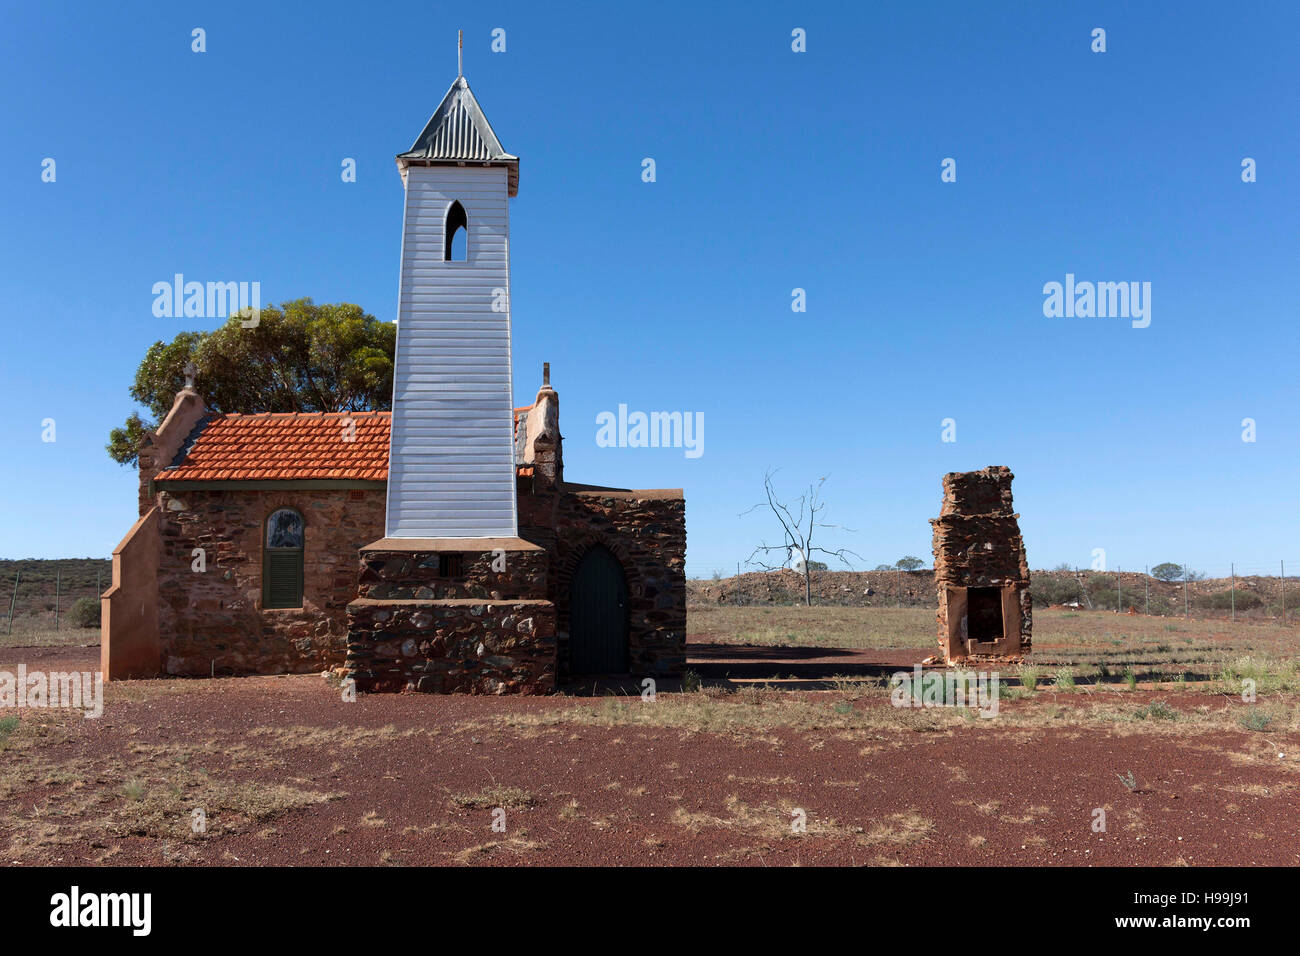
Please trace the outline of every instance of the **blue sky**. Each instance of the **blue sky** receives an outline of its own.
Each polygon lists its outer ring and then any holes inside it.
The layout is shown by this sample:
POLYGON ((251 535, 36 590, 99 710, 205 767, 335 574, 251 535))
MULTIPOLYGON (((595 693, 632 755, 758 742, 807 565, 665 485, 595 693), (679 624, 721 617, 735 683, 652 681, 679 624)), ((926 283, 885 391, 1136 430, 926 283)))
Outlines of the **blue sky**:
POLYGON ((384 321, 395 318, 403 193, 392 156, 410 145, 456 74, 455 30, 465 29, 465 74, 505 147, 521 156, 521 185, 512 209, 512 299, 516 403, 530 402, 547 360, 560 395, 569 479, 635 487, 684 487, 688 501, 688 573, 733 570, 776 525, 755 511, 769 467, 787 494, 824 475, 828 520, 855 529, 825 538, 862 554, 866 568, 910 553, 928 559, 943 472, 1010 465, 1031 567, 1090 563, 1094 547, 1126 570, 1173 559, 1213 573, 1300 565, 1297 529, 1297 317, 1300 71, 1294 51, 1300 11, 1295 3, 693 4, 364 4, 318 3, 5 4, 0 50, 4 145, 0 153, 0 288, 6 307, 2 368, 0 557, 107 555, 135 519, 135 475, 103 453, 107 433, 133 409, 126 390, 148 344, 217 321, 154 318, 151 285, 180 271, 194 280, 260 280, 263 300, 356 301, 384 321), (1044 282, 1078 280, 1151 282, 1151 326, 1138 330, 1122 319, 1044 317, 1044 282), (597 447, 596 415, 618 407, 704 413, 705 451, 597 447), (1242 158, 1257 160, 1258 182, 1241 182, 1242 158), (939 181, 943 158, 957 160, 957 182, 939 181), (806 289, 807 313, 791 312, 792 288, 806 289), (341 182, 343 158, 357 159, 357 182, 341 182), (206 30, 207 53, 191 52, 192 28, 206 30), (506 29, 506 53, 489 52, 495 27, 506 29), (793 28, 807 30, 807 53, 791 51, 793 28), (657 182, 641 181, 642 158, 656 159, 657 182), (1106 53, 1091 52, 1093 28, 1106 29, 1106 53), (41 442, 42 419, 55 418, 57 441, 41 442), (41 182, 43 158, 56 159, 57 181, 41 182), (941 442, 942 419, 956 419, 956 442, 941 442), (1257 442, 1240 440, 1246 417, 1256 419, 1257 442))

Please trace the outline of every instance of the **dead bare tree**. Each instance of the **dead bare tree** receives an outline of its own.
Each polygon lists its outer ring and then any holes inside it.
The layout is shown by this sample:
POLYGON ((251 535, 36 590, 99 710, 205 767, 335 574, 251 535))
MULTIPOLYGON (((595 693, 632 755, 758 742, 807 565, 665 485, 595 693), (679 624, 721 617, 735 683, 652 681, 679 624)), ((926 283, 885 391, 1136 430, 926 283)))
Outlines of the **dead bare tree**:
POLYGON ((814 533, 819 529, 835 529, 852 532, 848 528, 819 521, 818 517, 828 507, 820 498, 820 490, 827 477, 822 477, 798 498, 796 514, 778 499, 773 487, 772 478, 775 472, 769 470, 764 479, 766 501, 758 503, 741 513, 741 517, 767 505, 782 525, 784 541, 781 545, 769 546, 764 542, 754 549, 746 563, 770 571, 784 568, 787 564, 772 565, 758 558, 776 552, 783 552, 787 561, 797 553, 796 568, 804 576, 805 604, 811 606, 811 574, 812 554, 818 553, 839 559, 847 569, 852 570, 847 554, 861 560, 861 556, 848 549, 828 550, 813 544, 814 533))

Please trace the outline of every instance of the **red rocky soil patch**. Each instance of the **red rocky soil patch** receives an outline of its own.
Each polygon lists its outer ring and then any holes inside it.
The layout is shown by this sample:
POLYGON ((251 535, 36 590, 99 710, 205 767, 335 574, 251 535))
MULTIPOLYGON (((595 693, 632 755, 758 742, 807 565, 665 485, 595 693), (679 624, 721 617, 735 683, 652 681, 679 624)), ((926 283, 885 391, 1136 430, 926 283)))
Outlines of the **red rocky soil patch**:
MULTIPOLYGON (((12 791, 0 816, 0 849, 5 863, 215 864, 219 865, 536 864, 662 865, 667 864, 1194 864, 1300 864, 1300 734, 1180 733, 1134 725, 1078 725, 1068 719, 1077 698, 1060 694, 1062 715, 1030 728, 994 719, 929 730, 898 715, 897 727, 837 730, 837 713, 889 706, 883 696, 851 701, 834 691, 768 695, 825 708, 826 719, 812 730, 765 726, 742 730, 574 721, 565 717, 581 707, 591 720, 661 705, 680 695, 661 694, 661 700, 375 695, 349 703, 318 675, 184 681, 142 681, 111 684, 101 720, 62 719, 63 736, 3 753, 12 791), (237 809, 216 813, 207 836, 191 835, 186 795, 169 795, 167 780, 177 768, 228 784, 285 785, 330 797, 256 821, 241 819, 237 809), (167 811, 161 833, 105 837, 105 825, 131 813, 124 780, 92 769, 125 764, 167 811), (99 796, 93 812, 67 818, 60 811, 71 794, 99 796), (492 810, 505 804, 506 832, 492 832, 492 810), (1107 833, 1091 832, 1094 808, 1107 811, 1107 833), (807 833, 792 833, 795 807, 806 814, 807 833), (83 768, 74 780, 58 780, 51 769, 83 768), (1132 772, 1134 790, 1117 777, 1132 772)), ((733 694, 714 701, 692 694, 713 715, 783 704, 733 694)), ((1161 695, 1173 707, 1228 706, 1213 695, 1161 695)), ((0 668, 37 667, 34 650, 4 649, 0 668)), ((59 667, 95 667, 94 648, 60 653, 59 667)), ((1051 706, 1049 694, 1003 704, 1005 712, 1051 706)), ((1140 692, 1122 699, 1135 708, 1153 698, 1140 692)))

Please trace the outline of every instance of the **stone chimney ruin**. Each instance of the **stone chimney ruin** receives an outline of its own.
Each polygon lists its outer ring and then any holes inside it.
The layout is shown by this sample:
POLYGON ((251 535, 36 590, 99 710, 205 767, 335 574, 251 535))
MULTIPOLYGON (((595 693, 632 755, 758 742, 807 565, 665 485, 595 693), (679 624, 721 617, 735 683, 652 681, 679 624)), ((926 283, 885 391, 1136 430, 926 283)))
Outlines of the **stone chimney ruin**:
POLYGON ((939 518, 931 519, 938 609, 938 641, 944 661, 950 664, 976 662, 1019 662, 1030 653, 1032 620, 1027 559, 1012 499, 1012 472, 1005 466, 991 466, 980 471, 946 474, 943 479, 944 497, 939 518))

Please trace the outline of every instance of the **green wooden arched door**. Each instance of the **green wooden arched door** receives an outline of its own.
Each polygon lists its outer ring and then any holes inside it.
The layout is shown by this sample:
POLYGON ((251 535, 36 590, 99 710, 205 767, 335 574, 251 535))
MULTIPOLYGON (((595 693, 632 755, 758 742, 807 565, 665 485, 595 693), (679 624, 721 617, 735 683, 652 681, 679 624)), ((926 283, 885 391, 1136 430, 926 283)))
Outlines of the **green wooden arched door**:
POLYGON ((595 546, 581 560, 572 579, 570 610, 570 673, 575 674, 619 674, 628 672, 628 591, 625 575, 617 558, 604 546, 595 546))

